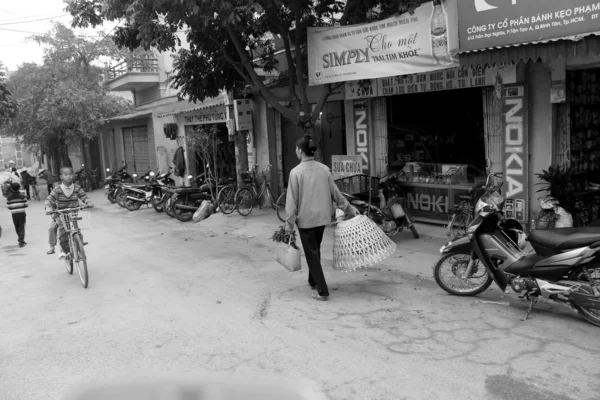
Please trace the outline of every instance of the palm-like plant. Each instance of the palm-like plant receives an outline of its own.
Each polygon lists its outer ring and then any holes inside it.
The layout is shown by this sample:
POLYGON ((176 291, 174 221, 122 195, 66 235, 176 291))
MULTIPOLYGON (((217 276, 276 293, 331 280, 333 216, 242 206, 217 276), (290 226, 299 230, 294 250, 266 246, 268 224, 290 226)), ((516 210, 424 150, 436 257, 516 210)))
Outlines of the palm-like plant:
POLYGON ((549 166, 548 170, 542 170, 542 173, 535 174, 541 182, 537 183, 542 187, 536 192, 546 192, 546 196, 543 197, 551 196, 557 199, 562 207, 570 213, 574 212, 575 199, 573 195, 574 189, 573 181, 574 167, 549 166))

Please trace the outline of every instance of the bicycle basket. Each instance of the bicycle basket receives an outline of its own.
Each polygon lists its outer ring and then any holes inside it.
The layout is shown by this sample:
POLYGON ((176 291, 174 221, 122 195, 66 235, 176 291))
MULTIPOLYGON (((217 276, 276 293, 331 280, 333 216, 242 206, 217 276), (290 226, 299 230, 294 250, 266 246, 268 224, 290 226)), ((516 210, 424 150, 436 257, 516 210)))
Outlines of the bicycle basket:
POLYGON ((254 177, 252 173, 250 172, 241 172, 242 181, 247 184, 250 184, 254 182, 254 177))

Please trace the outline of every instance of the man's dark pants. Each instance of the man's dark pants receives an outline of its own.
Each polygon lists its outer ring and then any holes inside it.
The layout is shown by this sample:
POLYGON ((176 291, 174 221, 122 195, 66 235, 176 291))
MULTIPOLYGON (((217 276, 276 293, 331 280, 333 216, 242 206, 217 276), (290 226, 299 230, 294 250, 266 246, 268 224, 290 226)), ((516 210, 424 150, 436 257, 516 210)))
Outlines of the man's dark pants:
POLYGON ((25 235, 26 213, 22 212, 23 213, 16 213, 12 214, 13 221, 17 235, 18 235, 18 242, 20 243, 24 243, 25 235))
POLYGON ((321 257, 320 248, 323 237, 325 226, 318 227, 305 229, 299 228, 300 237, 306 258, 309 270, 309 284, 312 288, 316 288, 317 292, 322 296, 329 296, 328 289, 321 264, 321 257))

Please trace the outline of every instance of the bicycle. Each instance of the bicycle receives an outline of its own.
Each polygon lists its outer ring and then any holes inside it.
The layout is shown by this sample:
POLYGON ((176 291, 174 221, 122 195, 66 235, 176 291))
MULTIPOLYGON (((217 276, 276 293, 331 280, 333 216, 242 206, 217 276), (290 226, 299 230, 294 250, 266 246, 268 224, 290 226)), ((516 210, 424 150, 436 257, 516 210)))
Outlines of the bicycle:
POLYGON ((231 184, 225 186, 220 189, 217 197, 217 201, 220 210, 224 215, 228 215, 235 211, 236 207, 235 199, 237 191, 237 184, 231 184))
MULTIPOLYGON (((454 213, 448 225, 447 236, 452 240, 465 235, 468 227, 474 219, 474 206, 478 198, 476 190, 479 186, 475 185, 469 191, 469 195, 462 195, 458 197, 461 201, 454 213)), ((486 184, 480 188, 488 191, 497 191, 501 193, 501 189, 503 182, 496 184, 486 184)), ((499 177, 501 173, 491 174, 495 177, 499 177)))
MULTIPOLYGON (((261 200, 266 190, 271 202, 271 206, 274 210, 278 210, 278 203, 279 199, 274 198, 271 187, 268 181, 265 172, 272 166, 267 164, 267 169, 262 171, 263 179, 261 186, 260 192, 257 193, 256 184, 256 168, 260 166, 256 164, 253 169, 247 172, 242 172, 242 180, 247 186, 238 189, 235 195, 235 204, 240 215, 247 216, 251 213, 254 207, 254 201, 256 201, 259 207, 262 208, 261 200)), ((279 213, 277 217, 281 220, 279 213)))
POLYGON ((46 213, 47 215, 58 214, 65 234, 68 235, 69 252, 64 260, 65 266, 69 274, 73 274, 74 266, 76 266, 80 280, 84 288, 88 288, 89 280, 87 265, 87 260, 84 248, 84 244, 77 221, 83 220, 78 216, 78 212, 89 207, 76 207, 72 208, 52 211, 46 213))
POLYGON ((40 201, 39 190, 38 192, 37 185, 37 179, 33 178, 30 178, 29 182, 30 186, 30 194, 31 198, 36 199, 34 200, 40 201))

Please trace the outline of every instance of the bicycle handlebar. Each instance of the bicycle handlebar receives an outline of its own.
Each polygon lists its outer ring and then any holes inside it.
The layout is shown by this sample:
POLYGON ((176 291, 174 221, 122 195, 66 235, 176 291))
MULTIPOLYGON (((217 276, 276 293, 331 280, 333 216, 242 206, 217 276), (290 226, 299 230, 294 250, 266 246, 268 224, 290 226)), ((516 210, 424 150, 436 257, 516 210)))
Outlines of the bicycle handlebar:
POLYGON ((71 213, 85 209, 89 208, 93 208, 92 207, 84 206, 80 206, 78 207, 65 209, 55 210, 50 212, 46 212, 46 215, 59 214, 64 214, 71 213))

